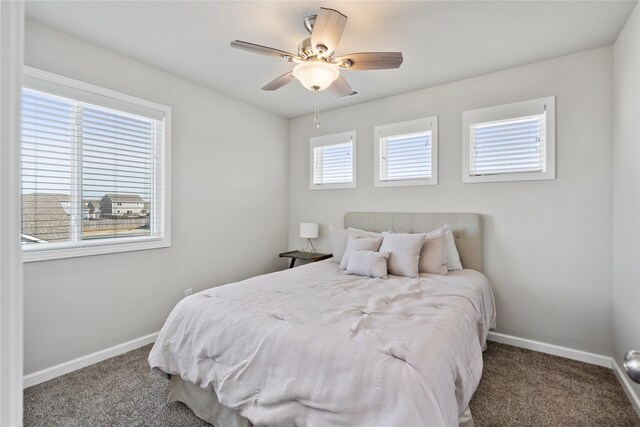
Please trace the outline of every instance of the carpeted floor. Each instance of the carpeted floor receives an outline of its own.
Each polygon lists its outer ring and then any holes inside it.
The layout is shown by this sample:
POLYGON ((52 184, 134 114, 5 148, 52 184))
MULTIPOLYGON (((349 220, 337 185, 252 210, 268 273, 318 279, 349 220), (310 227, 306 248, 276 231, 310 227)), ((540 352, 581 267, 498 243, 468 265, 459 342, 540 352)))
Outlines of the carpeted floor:
MULTIPOLYGON (((566 359, 490 342, 484 357, 485 362, 483 378, 471 404, 471 410, 477 426, 640 426, 640 421, 611 370, 566 359)), ((209 426, 194 415, 187 407, 179 403, 165 404, 168 380, 149 372, 146 358, 151 346, 147 346, 25 390, 25 426, 209 426)))
POLYGON ((471 411, 476 426, 596 426, 640 426, 640 420, 632 407, 612 370, 568 359, 496 343, 490 343, 483 357, 484 361, 483 376, 479 386, 470 404, 471 411))

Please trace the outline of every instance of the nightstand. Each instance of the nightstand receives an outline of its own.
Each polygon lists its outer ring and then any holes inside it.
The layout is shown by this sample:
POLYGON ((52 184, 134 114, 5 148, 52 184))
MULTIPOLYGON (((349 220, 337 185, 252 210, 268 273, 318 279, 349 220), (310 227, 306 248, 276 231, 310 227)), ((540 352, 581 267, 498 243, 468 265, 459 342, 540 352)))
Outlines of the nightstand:
POLYGON ((332 257, 332 254, 311 253, 307 253, 297 250, 296 251, 292 251, 281 253, 280 252, 279 257, 284 257, 292 259, 288 268, 293 268, 296 260, 298 259, 313 262, 324 260, 332 257))

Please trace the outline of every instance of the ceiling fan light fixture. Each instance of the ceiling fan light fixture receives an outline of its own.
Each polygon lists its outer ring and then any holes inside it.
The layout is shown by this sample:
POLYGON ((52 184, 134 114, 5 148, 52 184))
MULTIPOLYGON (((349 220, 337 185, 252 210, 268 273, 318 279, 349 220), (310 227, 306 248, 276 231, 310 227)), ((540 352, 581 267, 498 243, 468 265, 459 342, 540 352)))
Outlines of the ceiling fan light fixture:
POLYGON ((306 88, 313 91, 320 91, 327 88, 339 77, 340 73, 336 66, 322 61, 306 61, 295 66, 293 70, 293 74, 298 81, 306 88))

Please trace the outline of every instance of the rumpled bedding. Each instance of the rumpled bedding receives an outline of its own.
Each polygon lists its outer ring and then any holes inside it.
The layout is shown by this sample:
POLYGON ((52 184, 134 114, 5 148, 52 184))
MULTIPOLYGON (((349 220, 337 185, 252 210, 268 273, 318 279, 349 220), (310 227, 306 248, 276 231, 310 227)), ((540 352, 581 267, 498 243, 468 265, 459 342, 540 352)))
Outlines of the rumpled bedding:
POLYGON ((154 369, 183 379, 206 389, 214 390, 221 404, 236 411, 258 426, 328 425, 363 426, 458 426, 458 416, 466 409, 480 380, 482 371, 482 351, 488 331, 495 321, 493 296, 487 278, 475 270, 452 271, 448 276, 424 274, 415 279, 393 276, 382 279, 346 275, 331 259, 210 289, 183 299, 171 312, 149 356, 149 364, 154 369))

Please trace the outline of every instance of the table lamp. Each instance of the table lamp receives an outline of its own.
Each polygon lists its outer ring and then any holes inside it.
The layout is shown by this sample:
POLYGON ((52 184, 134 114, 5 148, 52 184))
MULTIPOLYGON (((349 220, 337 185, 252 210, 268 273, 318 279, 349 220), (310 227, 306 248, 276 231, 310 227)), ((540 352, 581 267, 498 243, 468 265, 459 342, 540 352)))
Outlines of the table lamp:
POLYGON ((316 253, 316 251, 312 243, 311 239, 318 238, 318 223, 300 223, 300 237, 307 239, 305 244, 301 250, 303 253, 307 253, 311 254, 316 253))

